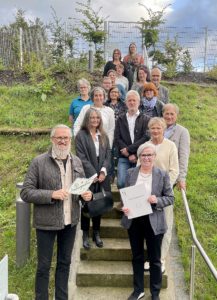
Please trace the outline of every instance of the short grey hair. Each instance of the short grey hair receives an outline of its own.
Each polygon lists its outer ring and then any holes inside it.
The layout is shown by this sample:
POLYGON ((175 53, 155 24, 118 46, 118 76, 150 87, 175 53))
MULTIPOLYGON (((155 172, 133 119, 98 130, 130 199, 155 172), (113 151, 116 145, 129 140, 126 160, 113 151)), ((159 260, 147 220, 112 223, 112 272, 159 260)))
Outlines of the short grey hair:
POLYGON ((163 114, 167 109, 167 108, 171 108, 174 109, 174 110, 178 116, 179 112, 179 108, 178 105, 172 103, 168 103, 164 105, 162 110, 163 114))
POLYGON ((126 102, 131 95, 137 96, 136 97, 139 103, 140 101, 140 96, 138 92, 134 90, 129 90, 126 94, 125 100, 126 102))
POLYGON ((55 126, 51 129, 50 137, 52 138, 55 134, 56 129, 60 128, 69 129, 70 138, 72 138, 72 133, 71 128, 63 124, 59 124, 55 126))
POLYGON ((90 91, 91 87, 90 83, 87 79, 83 78, 82 78, 78 80, 77 85, 78 90, 79 90, 81 85, 86 85, 88 88, 88 93, 90 91))
POLYGON ((144 150, 145 149, 150 148, 152 149, 154 154, 156 155, 156 149, 154 145, 148 141, 149 142, 143 143, 145 144, 140 145, 137 151, 137 157, 139 157, 144 150))
POLYGON ((96 87, 95 87, 91 90, 90 97, 93 102, 93 100, 95 92, 99 92, 103 93, 104 97, 104 101, 106 98, 106 93, 103 87, 98 86, 96 87))
POLYGON ((159 74, 161 78, 162 76, 162 72, 160 68, 156 66, 154 67, 153 67, 151 71, 151 76, 153 72, 153 71, 157 71, 159 74))

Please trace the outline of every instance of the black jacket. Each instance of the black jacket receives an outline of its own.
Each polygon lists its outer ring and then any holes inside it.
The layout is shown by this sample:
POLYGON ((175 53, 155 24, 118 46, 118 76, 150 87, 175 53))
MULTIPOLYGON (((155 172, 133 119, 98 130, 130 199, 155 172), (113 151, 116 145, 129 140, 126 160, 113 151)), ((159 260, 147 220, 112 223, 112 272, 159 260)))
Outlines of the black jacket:
MULTIPOLYGON (((87 177, 88 178, 92 176, 97 173, 98 176, 102 167, 105 167, 107 171, 107 175, 109 170, 111 158, 111 152, 109 144, 109 141, 107 137, 104 145, 102 145, 101 140, 100 138, 99 152, 99 156, 97 159, 95 146, 92 138, 90 134, 85 130, 81 129, 78 133, 75 138, 75 147, 77 156, 79 157, 82 163, 86 178, 87 177)), ((106 178, 102 184, 102 185, 106 191, 110 191, 110 187, 109 176, 106 176, 106 178)))
POLYGON ((116 124, 115 131, 115 137, 114 142, 119 154, 119 157, 126 157, 121 155, 120 150, 126 147, 130 155, 132 154, 136 155, 138 147, 142 144, 149 140, 148 127, 148 123, 150 119, 149 117, 141 113, 140 113, 137 118, 135 123, 134 134, 134 143, 132 143, 130 135, 128 123, 126 114, 119 116, 119 117, 116 124))

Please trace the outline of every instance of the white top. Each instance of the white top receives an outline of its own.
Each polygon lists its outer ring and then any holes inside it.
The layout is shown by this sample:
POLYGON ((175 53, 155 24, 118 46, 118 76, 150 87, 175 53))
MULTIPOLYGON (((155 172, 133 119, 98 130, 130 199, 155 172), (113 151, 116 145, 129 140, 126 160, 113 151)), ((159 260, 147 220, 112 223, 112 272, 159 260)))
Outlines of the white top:
POLYGON ((168 172, 169 174, 171 185, 173 186, 175 183, 179 173, 178 152, 175 143, 171 141, 166 138, 164 138, 162 143, 158 145, 153 144, 151 140, 146 143, 151 143, 155 146, 156 150, 156 158, 154 162, 154 165, 159 168, 168 172))
POLYGON ((135 123, 138 116, 140 112, 139 113, 139 109, 134 115, 129 115, 128 111, 126 114, 126 115, 129 128, 130 138, 131 136, 132 145, 134 142, 134 135, 135 123))
POLYGON ((152 187, 152 173, 148 174, 145 174, 141 172, 140 171, 137 179, 136 184, 137 185, 144 184, 145 188, 146 194, 151 195, 152 187))
POLYGON ((129 82, 128 78, 124 77, 126 76, 122 76, 118 77, 117 75, 115 82, 115 84, 121 84, 124 88, 126 92, 129 90, 129 82))
POLYGON ((90 107, 94 107, 96 110, 100 111, 102 118, 103 124, 103 128, 108 137, 111 149, 113 145, 114 133, 115 125, 115 121, 114 112, 110 107, 104 106, 102 108, 98 108, 94 106, 89 105, 85 105, 82 109, 74 124, 74 128, 73 133, 74 131, 74 136, 76 136, 81 127, 85 114, 90 107))
MULTIPOLYGON (((62 160, 57 158, 54 152, 52 150, 52 155, 53 157, 56 161, 59 167, 61 175, 61 179, 62 187, 64 190, 69 191, 70 187, 72 183, 72 177, 71 162, 71 158, 72 157, 68 156, 66 164, 66 169, 64 168, 64 164, 62 160)), ((67 194, 69 195, 64 199, 63 204, 64 224, 64 225, 68 225, 72 223, 71 216, 72 205, 71 194, 67 194)))
MULTIPOLYGON (((96 135, 94 140, 94 138, 91 132, 91 136, 92 136, 95 147, 96 152, 96 156, 99 157, 99 139, 100 133, 97 129, 96 135)), ((105 176, 107 176, 107 171, 105 167, 103 167, 102 166, 101 171, 104 172, 105 176)))

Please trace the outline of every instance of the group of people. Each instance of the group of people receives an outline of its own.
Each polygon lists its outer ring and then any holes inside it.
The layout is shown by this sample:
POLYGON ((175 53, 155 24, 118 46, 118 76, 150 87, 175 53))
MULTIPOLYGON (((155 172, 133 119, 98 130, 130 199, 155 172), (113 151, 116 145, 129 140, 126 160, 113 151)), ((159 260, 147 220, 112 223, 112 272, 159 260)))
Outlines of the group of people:
MULTIPOLYGON (((190 138, 188 130, 177 123, 179 109, 176 104, 170 103, 168 89, 160 84, 161 78, 161 70, 156 67, 150 71, 144 64, 144 58, 137 53, 135 42, 129 45, 129 54, 121 61, 121 53, 119 49, 113 50, 113 59, 105 64, 103 75, 102 84, 91 89, 89 81, 83 78, 78 81, 79 96, 72 101, 69 112, 69 120, 71 124, 71 128, 64 125, 58 125, 51 130, 51 147, 48 152, 37 157, 33 160, 26 175, 21 195, 24 201, 34 203, 33 223, 36 229, 38 261, 36 276, 35 291, 37 300, 48 300, 48 293, 49 275, 55 238, 57 238, 57 262, 55 278, 55 300, 68 300, 68 290, 67 285, 72 251, 80 212, 79 202, 83 198, 81 208, 81 228, 83 232, 83 247, 87 250, 91 248, 90 237, 90 220, 84 212, 85 201, 91 201, 93 194, 102 190, 111 191, 111 185, 117 175, 117 185, 118 189, 143 183, 146 191, 150 196, 144 200, 150 203, 153 212, 149 215, 128 219, 130 209, 124 206, 121 198, 118 208, 123 215, 121 222, 123 227, 127 229, 132 252, 133 280, 134 290, 127 300, 135 300, 144 297, 144 271, 150 271, 150 288, 152 300, 158 300, 162 281, 162 274, 165 270, 165 259, 168 253, 172 233, 174 196, 173 189, 175 185, 180 189, 186 189, 186 180, 190 147, 190 138), (90 177, 95 174, 95 178, 89 190, 78 197, 68 193, 69 188, 74 180, 78 177, 90 177), (74 138, 76 156, 71 153, 71 142, 74 138), (148 256, 144 258, 144 241, 146 241, 148 256)), ((101 216, 92 217, 93 240, 98 248, 104 247, 100 234, 101 216)))

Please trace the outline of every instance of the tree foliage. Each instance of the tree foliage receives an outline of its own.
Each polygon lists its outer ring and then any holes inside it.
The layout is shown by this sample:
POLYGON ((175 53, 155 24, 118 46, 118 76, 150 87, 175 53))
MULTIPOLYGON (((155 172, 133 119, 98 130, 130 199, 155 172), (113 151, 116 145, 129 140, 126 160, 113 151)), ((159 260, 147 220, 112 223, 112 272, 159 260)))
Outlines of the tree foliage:
POLYGON ((87 4, 83 3, 77 2, 78 8, 76 8, 76 11, 82 14, 84 18, 80 20, 80 22, 82 26, 81 27, 77 27, 76 30, 86 41, 90 43, 93 42, 95 46, 95 49, 102 43, 106 35, 106 33, 104 29, 103 30, 103 26, 105 19, 106 18, 101 17, 100 14, 102 7, 101 7, 97 10, 95 10, 91 7, 90 2, 91 1, 87 1, 87 4))
POLYGON ((66 24, 58 17, 56 12, 54 8, 52 7, 51 6, 52 12, 53 22, 50 23, 49 27, 51 31, 52 35, 52 42, 53 40, 52 47, 52 52, 53 58, 56 62, 60 60, 64 57, 73 57, 74 39, 73 32, 71 31, 68 32, 66 29, 66 24))
POLYGON ((192 72, 193 68, 191 56, 189 51, 188 49, 183 51, 181 59, 183 72, 186 74, 190 74, 188 73, 192 72))
POLYGON ((148 18, 145 18, 141 17, 140 19, 141 25, 140 30, 142 34, 144 43, 147 49, 148 50, 152 48, 153 54, 156 50, 155 49, 156 44, 159 40, 160 26, 165 23, 164 14, 165 16, 165 11, 170 5, 170 4, 166 6, 161 10, 157 11, 154 11, 146 6, 146 5, 139 3, 139 5, 145 8, 148 14, 148 18))

